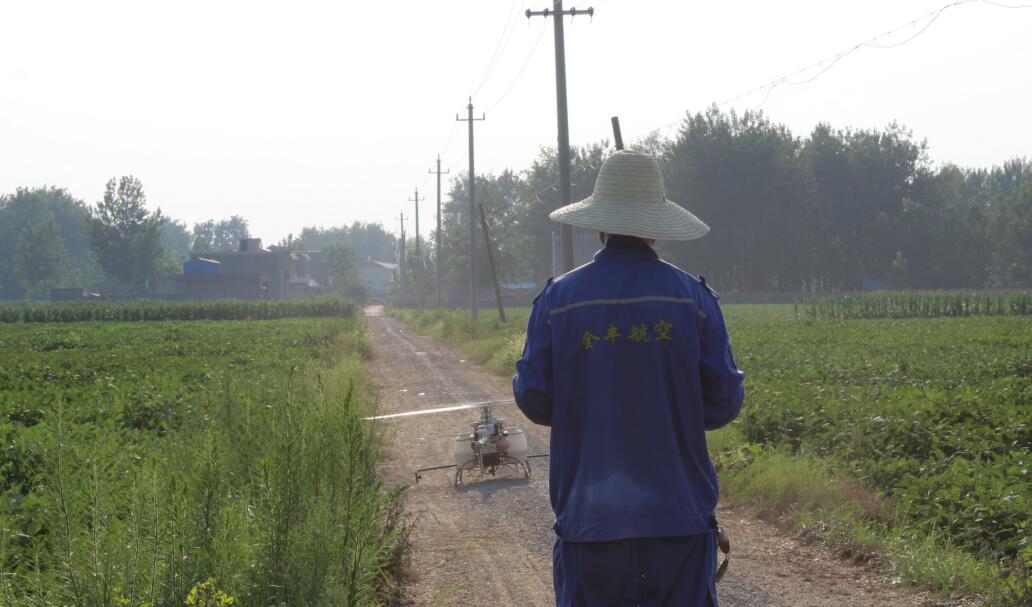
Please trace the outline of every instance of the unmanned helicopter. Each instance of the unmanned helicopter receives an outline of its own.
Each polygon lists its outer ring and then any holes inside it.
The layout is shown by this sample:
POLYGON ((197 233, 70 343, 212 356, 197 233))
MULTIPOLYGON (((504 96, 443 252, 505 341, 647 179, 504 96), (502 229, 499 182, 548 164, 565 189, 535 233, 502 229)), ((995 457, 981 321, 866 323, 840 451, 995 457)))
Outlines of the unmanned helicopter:
POLYGON ((518 427, 507 425, 505 420, 495 415, 491 407, 512 405, 516 402, 512 400, 480 402, 369 417, 368 420, 380 420, 471 409, 480 409, 480 420, 470 423, 472 431, 459 432, 454 440, 453 452, 455 463, 417 469, 414 474, 417 483, 421 480, 423 472, 455 468, 454 487, 462 486, 464 472, 478 471, 481 478, 489 475, 494 477, 500 469, 509 469, 530 479, 531 473, 530 459, 548 457, 548 454, 528 455, 529 445, 525 432, 518 427))

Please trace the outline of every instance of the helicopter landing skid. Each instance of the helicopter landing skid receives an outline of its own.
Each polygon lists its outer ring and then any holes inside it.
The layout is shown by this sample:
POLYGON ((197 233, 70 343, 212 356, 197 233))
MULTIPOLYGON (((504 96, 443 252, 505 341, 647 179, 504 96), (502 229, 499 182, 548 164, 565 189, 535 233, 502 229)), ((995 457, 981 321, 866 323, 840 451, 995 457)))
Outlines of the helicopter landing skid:
POLYGON ((511 468, 517 471, 522 471, 525 478, 530 478, 531 474, 531 469, 528 461, 506 456, 499 455, 497 460, 488 465, 481 465, 479 461, 475 458, 468 461, 462 465, 457 467, 454 480, 454 486, 457 487, 463 484, 462 477, 464 471, 468 471, 480 469, 481 475, 488 474, 494 476, 497 469, 503 467, 511 468))

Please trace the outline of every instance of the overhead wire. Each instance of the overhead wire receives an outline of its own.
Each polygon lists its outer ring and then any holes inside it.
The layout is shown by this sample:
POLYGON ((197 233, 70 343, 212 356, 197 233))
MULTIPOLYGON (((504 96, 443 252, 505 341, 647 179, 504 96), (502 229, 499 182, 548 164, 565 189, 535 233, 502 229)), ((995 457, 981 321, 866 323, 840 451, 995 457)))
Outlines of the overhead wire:
MULTIPOLYGON (((484 74, 479 83, 472 93, 473 96, 477 95, 490 78, 493 73, 506 49, 514 31, 516 22, 513 17, 518 14, 517 7, 517 0, 513 0, 504 26, 493 53, 484 74)), ((525 0, 520 3, 520 10, 522 10, 525 0)))
MULTIPOLYGON (((526 0, 520 1, 517 8, 517 0, 513 0, 500 36, 486 68, 483 76, 470 97, 474 96, 479 92, 492 76, 506 50, 514 32, 517 22, 515 18, 524 7, 526 0)), ((455 139, 458 129, 457 121, 452 123, 445 145, 439 155, 446 157, 455 139)), ((429 179, 431 174, 427 173, 419 187, 424 189, 429 179)))
POLYGON ((1002 8, 1032 8, 1032 5, 1011 5, 989 0, 955 0, 892 29, 850 46, 836 53, 754 88, 719 102, 717 106, 724 106, 764 90, 765 94, 760 107, 765 103, 773 89, 783 84, 792 85, 800 85, 812 82, 837 65, 841 60, 866 47, 887 49, 900 47, 914 40, 930 28, 944 12, 955 7, 976 2, 1002 8), (917 32, 900 42, 889 44, 880 44, 877 42, 902 30, 916 25, 927 20, 917 32), (790 80, 794 77, 802 75, 818 67, 823 68, 812 76, 800 81, 790 80))
POLYGON ((490 111, 497 107, 508 95, 522 76, 541 43, 547 30, 547 24, 543 24, 538 37, 515 76, 508 86, 499 98, 489 106, 485 112, 490 111))
MULTIPOLYGON (((756 107, 760 110, 764 106, 775 88, 783 84, 795 86, 811 83, 836 66, 841 60, 866 47, 885 49, 897 48, 910 42, 925 32, 945 12, 953 7, 977 2, 1001 8, 1015 9, 1032 8, 1032 4, 1011 5, 991 0, 956 0, 866 40, 855 44, 840 51, 759 86, 714 104, 718 107, 722 107, 749 96, 762 92, 764 96, 756 107), (900 42, 889 44, 878 44, 878 41, 923 22, 925 22, 918 31, 900 42), (791 80, 791 78, 807 73, 817 67, 821 68, 818 72, 802 80, 791 80)), ((664 135, 667 130, 683 122, 683 117, 644 132, 649 133, 657 133, 664 135)))
MULTIPOLYGON (((1032 8, 1032 4, 1009 4, 992 0, 954 0, 936 9, 871 38, 855 44, 815 62, 717 103, 718 108, 760 92, 765 94, 758 107, 763 107, 776 87, 783 85, 797 86, 813 82, 833 68, 845 58, 864 48, 892 49, 906 45, 923 34, 949 9, 977 2, 998 8, 1015 9, 1032 8), (905 39, 891 44, 879 44, 880 40, 923 22, 920 29, 905 39), (815 68, 822 68, 814 74, 802 80, 791 79, 805 74, 815 68)), ((475 92, 479 92, 494 72, 514 30, 512 18, 516 4, 514 0, 501 37, 497 45, 483 77, 475 92)), ((503 93, 484 111, 491 111, 500 105, 508 96, 521 78, 540 45, 547 27, 543 27, 538 37, 516 74, 503 93)), ((665 136, 665 131, 683 122, 683 116, 675 120, 644 132, 665 136)), ((445 151, 449 149, 457 131, 454 124, 445 151)), ((538 192, 538 196, 549 189, 557 186, 558 182, 538 192)), ((611 0, 601 0, 595 7, 597 8, 607 3, 611 0)))

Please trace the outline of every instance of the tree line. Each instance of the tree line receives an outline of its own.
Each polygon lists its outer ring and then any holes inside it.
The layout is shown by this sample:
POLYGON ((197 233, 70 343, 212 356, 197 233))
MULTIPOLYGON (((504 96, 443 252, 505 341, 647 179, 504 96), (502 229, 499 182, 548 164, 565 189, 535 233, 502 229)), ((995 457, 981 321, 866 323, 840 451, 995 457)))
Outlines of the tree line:
MULTIPOLYGON (((238 215, 196 223, 190 229, 185 222, 166 217, 159 208, 148 209, 143 184, 132 175, 108 181, 102 200, 90 206, 59 187, 18 188, 13 194, 0 195, 0 299, 46 298, 52 287, 86 288, 111 293, 140 293, 149 277, 182 272, 182 263, 193 254, 238 249, 240 239, 251 236, 247 219, 238 215)), ((394 237, 379 225, 356 222, 351 225, 327 228, 305 227, 297 237, 290 235, 278 244, 300 250, 324 251, 338 291, 361 298, 356 264, 367 256, 383 260, 394 260, 394 237)))
MULTIPOLYGON (((651 134, 632 146, 654 155, 662 164, 668 197, 695 213, 713 229, 699 241, 659 243, 660 254, 689 271, 702 273, 722 290, 824 292, 882 286, 900 289, 1032 288, 1032 160, 1012 159, 992 168, 964 168, 950 163, 932 164, 926 143, 895 122, 882 129, 839 129, 821 123, 803 138, 759 112, 735 113, 713 108, 687 116, 672 137, 651 134)), ((485 206, 502 281, 542 283, 551 273, 553 224, 546 215, 559 206, 556 149, 545 147, 527 169, 476 176, 477 201, 485 206)), ((464 289, 467 254, 468 176, 453 178, 443 220, 444 274, 455 289, 464 289)), ((572 149, 571 188, 573 201, 589 196, 609 145, 604 141, 572 149)), ((488 270, 479 264, 481 285, 490 285, 488 270)), ((486 259, 481 241, 477 254, 486 259)))
MULTIPOLYGON (((986 169, 931 162, 926 143, 898 123, 879 129, 838 129, 823 123, 801 138, 760 112, 734 113, 712 108, 686 116, 672 137, 651 134, 631 146, 654 155, 662 164, 668 197, 689 209, 712 227, 711 234, 697 241, 659 243, 660 254, 686 269, 704 274, 721 290, 807 292, 829 292, 881 286, 904 289, 1032 288, 1032 161, 1018 157, 986 169)), ((177 272, 191 252, 232 249, 250 233, 247 220, 238 215, 187 225, 148 208, 141 183, 131 176, 109 181, 102 200, 90 206, 59 188, 22 189, 0 197, 0 298, 43 297, 52 286, 80 286, 116 292, 137 290, 150 275, 177 272)), ((477 201, 484 206, 501 281, 541 284, 552 273, 553 235, 557 228, 547 215, 560 205, 555 147, 543 147, 528 168, 477 175, 477 201)), ((409 272, 424 297, 431 295, 437 239, 443 247, 442 273, 450 291, 466 295, 468 259, 468 175, 458 174, 450 181, 441 234, 429 229, 417 260, 412 234, 407 248, 409 272)), ((347 227, 306 227, 279 242, 296 249, 324 251, 342 285, 356 286, 357 265, 369 259, 395 260, 396 238, 379 224, 355 222, 347 227)), ((571 149, 571 189, 573 201, 589 196, 610 144, 604 140, 571 149)), ((491 277, 486 263, 478 263, 478 283, 487 290, 491 277)), ((487 259, 478 225, 477 259, 487 259)))

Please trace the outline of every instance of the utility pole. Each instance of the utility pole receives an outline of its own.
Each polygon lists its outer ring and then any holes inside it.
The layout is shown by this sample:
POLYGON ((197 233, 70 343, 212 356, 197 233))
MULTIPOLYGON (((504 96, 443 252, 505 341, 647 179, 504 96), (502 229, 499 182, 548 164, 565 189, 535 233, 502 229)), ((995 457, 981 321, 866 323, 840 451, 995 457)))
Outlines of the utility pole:
POLYGON ((415 197, 409 199, 410 202, 415 201, 415 251, 417 260, 421 259, 420 246, 419 216, 419 204, 420 198, 418 188, 415 188, 415 197))
POLYGON ((504 308, 502 301, 497 273, 493 257, 492 247, 487 223, 483 205, 478 203, 479 212, 482 230, 484 235, 485 247, 490 268, 499 317, 499 320, 504 323, 506 319, 504 308))
MULTIPOLYGON (((561 205, 564 206, 570 203, 570 161, 566 79, 563 16, 583 14, 593 16, 594 8, 563 10, 562 0, 553 0, 553 9, 538 11, 527 10, 525 14, 528 19, 534 16, 552 17, 554 24, 557 104, 558 130, 558 153, 561 205)), ((560 224, 560 231, 563 271, 568 272, 574 268, 573 228, 567 224, 560 224)))
POLYGON ((469 209, 468 213, 469 233, 469 274, 470 308, 471 319, 475 321, 478 319, 478 307, 476 281, 475 237, 476 227, 475 184, 474 155, 474 121, 485 121, 486 117, 483 113, 480 119, 473 118, 473 105, 470 96, 467 108, 468 118, 460 118, 456 114, 456 121, 468 121, 469 187, 469 209))
POLYGON ((410 202, 414 200, 415 204, 415 264, 413 267, 413 292, 415 296, 418 307, 422 308, 422 299, 421 268, 423 261, 421 256, 420 247, 419 214, 419 196, 418 187, 415 190, 415 197, 409 199, 410 202))
POLYGON ((404 223, 405 218, 403 210, 398 218, 400 222, 401 229, 400 244, 399 252, 400 256, 399 263, 399 304, 404 308, 405 300, 405 283, 406 249, 404 223))
POLYGON ((438 307, 443 306, 442 285, 442 272, 444 261, 442 245, 442 225, 441 202, 441 175, 450 173, 449 169, 442 173, 439 153, 436 162, 436 170, 431 169, 428 172, 437 176, 437 231, 435 240, 436 242, 436 279, 437 301, 438 307))

